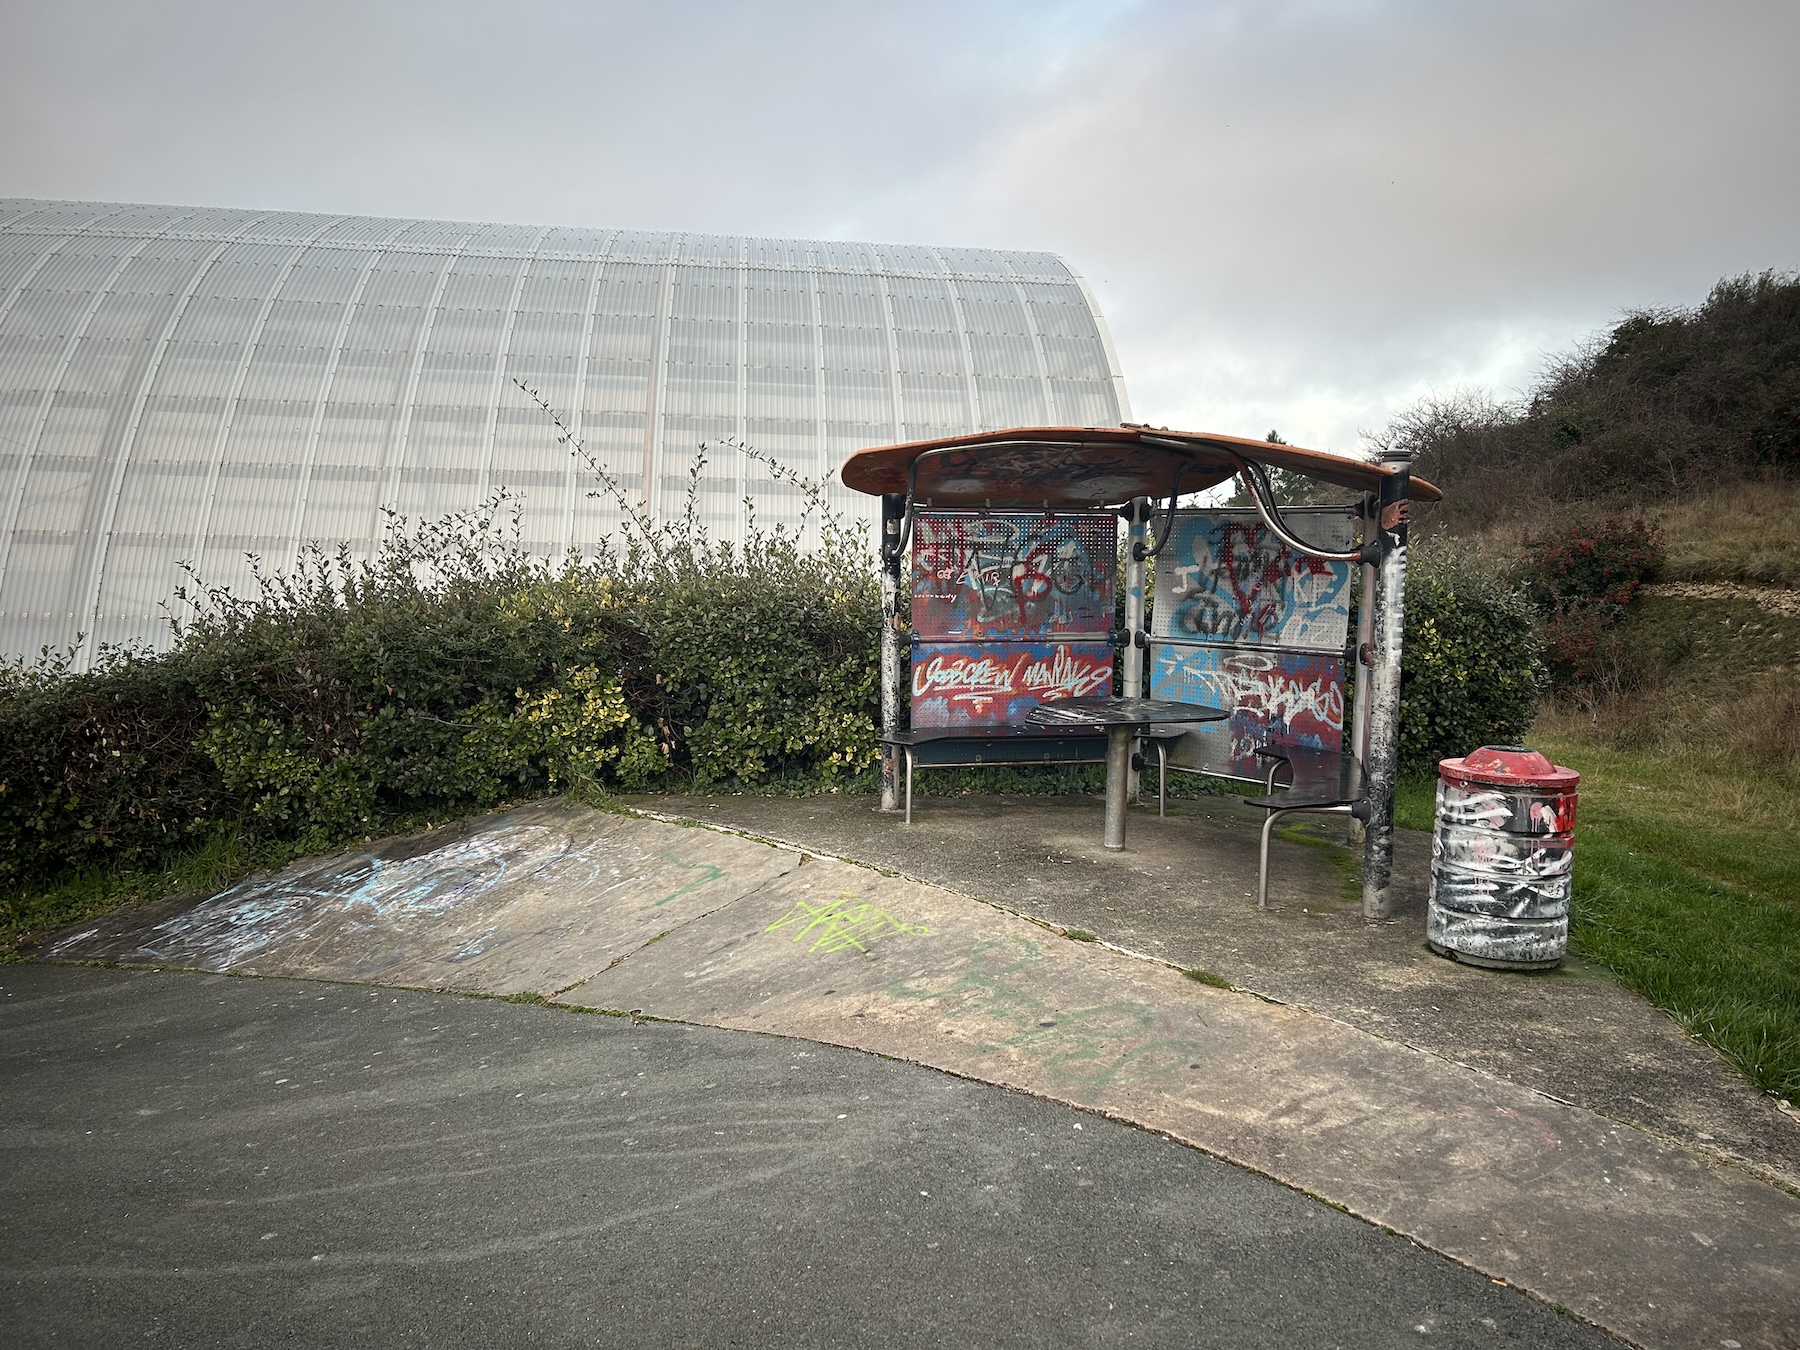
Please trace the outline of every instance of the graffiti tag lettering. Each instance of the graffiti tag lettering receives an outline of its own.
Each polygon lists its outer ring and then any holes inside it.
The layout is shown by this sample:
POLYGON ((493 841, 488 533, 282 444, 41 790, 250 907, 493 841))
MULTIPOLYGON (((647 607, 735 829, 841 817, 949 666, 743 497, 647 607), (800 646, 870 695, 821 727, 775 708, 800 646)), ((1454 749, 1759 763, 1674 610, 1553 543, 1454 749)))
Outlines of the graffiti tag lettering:
POLYGON ((791 939, 796 944, 813 939, 808 953, 835 952, 852 949, 869 955, 869 944, 886 935, 926 936, 929 930, 925 925, 908 924, 876 906, 863 902, 852 893, 845 893, 835 900, 813 905, 797 900, 789 913, 766 928, 767 933, 792 927, 796 929, 791 939))
POLYGON ((917 727, 1020 722, 1037 703, 1110 691, 1113 672, 1112 649, 1102 643, 921 644, 914 650, 912 670, 912 722, 917 727))
POLYGON ((912 620, 915 633, 925 639, 1026 640, 1063 636, 1101 636, 1112 628, 1117 522, 1110 516, 1063 514, 1031 515, 1019 513, 985 514, 922 512, 917 516, 912 561, 912 620))
POLYGON ((886 990, 895 999, 932 1003, 947 1019, 997 1023, 1006 1034, 981 1046, 983 1052, 1011 1051, 1040 1064, 1062 1085, 1088 1097, 1116 1082, 1147 1078, 1186 1068, 1205 1053, 1202 1045, 1177 1035, 1166 1014, 1143 1002, 1123 1001, 1067 1010, 1050 1008, 1015 977, 1043 957, 1037 945, 1020 939, 993 939, 974 947, 962 977, 942 987, 916 986, 897 979, 886 990))

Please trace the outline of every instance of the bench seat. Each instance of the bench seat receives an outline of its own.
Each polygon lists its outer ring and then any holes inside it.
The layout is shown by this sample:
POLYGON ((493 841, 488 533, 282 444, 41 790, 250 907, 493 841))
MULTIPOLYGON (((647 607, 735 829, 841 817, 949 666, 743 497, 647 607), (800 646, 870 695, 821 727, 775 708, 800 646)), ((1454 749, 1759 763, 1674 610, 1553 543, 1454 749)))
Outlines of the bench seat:
POLYGON ((1106 733, 1075 732, 1065 728, 997 724, 910 729, 880 735, 880 744, 897 748, 905 760, 904 793, 905 824, 911 824, 912 777, 917 767, 975 767, 1017 765, 1051 765, 1105 763, 1107 742, 1106 733))
POLYGON ((1189 728, 1174 725, 1153 727, 1144 739, 1158 755, 1159 785, 1159 815, 1165 814, 1168 769, 1232 781, 1263 784, 1265 795, 1242 799, 1246 806, 1267 812, 1260 833, 1258 907, 1266 909, 1269 841, 1275 824, 1286 815, 1305 812, 1359 816, 1367 797, 1362 764, 1355 756, 1310 748, 1259 744, 1247 754, 1235 751, 1228 728, 1189 728))
POLYGON ((1285 774, 1289 786, 1283 791, 1245 799, 1245 805, 1266 811, 1260 834, 1258 896, 1259 909, 1267 909, 1268 861, 1270 839, 1275 823, 1289 815, 1299 813, 1343 814, 1367 820, 1367 792, 1362 763, 1353 755, 1296 747, 1258 746, 1257 754, 1268 757, 1275 767, 1270 776, 1271 785, 1285 774))

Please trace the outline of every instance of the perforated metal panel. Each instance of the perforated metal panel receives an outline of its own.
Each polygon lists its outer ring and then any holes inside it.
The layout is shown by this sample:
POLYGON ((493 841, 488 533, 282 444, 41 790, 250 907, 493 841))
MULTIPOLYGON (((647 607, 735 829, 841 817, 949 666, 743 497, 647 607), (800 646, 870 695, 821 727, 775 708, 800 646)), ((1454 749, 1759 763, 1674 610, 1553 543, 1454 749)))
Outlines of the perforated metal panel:
MULTIPOLYGON (((1150 684, 1152 697, 1211 704, 1232 711, 1228 727, 1231 755, 1246 756, 1259 744, 1341 750, 1345 710, 1344 661, 1352 583, 1352 565, 1299 555, 1275 538, 1250 511, 1178 512, 1171 538, 1158 559, 1152 630, 1150 684)), ((1302 509, 1285 513, 1292 529, 1304 540, 1332 552, 1350 549, 1355 527, 1354 515, 1340 509, 1302 509)))
POLYGON ((1018 725, 1040 702, 1111 692, 1115 656, 1109 638, 1113 626, 1118 520, 1110 513, 1000 513, 919 511, 915 520, 911 569, 913 631, 911 721, 914 727, 1018 725))
POLYGON ((1118 520, 1109 514, 1035 514, 920 511, 917 516, 911 561, 913 633, 921 640, 1034 640, 1055 637, 1107 637, 1113 628, 1118 520))

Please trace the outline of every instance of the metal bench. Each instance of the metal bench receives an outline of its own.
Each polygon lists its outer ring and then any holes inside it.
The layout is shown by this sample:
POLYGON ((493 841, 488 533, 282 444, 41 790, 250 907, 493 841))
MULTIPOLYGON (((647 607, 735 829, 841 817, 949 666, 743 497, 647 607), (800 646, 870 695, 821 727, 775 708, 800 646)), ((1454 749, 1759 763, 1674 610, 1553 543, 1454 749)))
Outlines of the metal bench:
POLYGON ((971 767, 1094 764, 1106 761, 1107 735, 1073 733, 1065 729, 1002 725, 983 728, 971 726, 927 728, 907 730, 881 736, 881 745, 896 747, 904 760, 904 823, 911 824, 912 783, 915 770, 920 767, 971 767))
POLYGON ((1145 744, 1158 758, 1158 817, 1166 815, 1167 779, 1171 751, 1199 752, 1197 758, 1177 770, 1228 781, 1262 784, 1265 795, 1243 799, 1245 806, 1265 810, 1259 849, 1258 907, 1266 910, 1269 844, 1276 821, 1293 813, 1347 814, 1366 821, 1367 795, 1363 767, 1353 755, 1301 747, 1260 744, 1247 753, 1234 753, 1229 732, 1158 725, 1145 738, 1145 744))
POLYGON ((1244 799, 1247 806, 1267 812, 1260 831, 1258 898, 1259 909, 1267 909, 1268 861, 1271 832, 1279 820, 1295 813, 1345 814, 1366 821, 1368 817, 1368 797, 1362 764, 1352 755, 1292 748, 1260 747, 1257 753, 1267 758, 1271 766, 1268 779, 1269 792, 1263 796, 1244 799), (1275 792, 1276 779, 1285 771, 1288 781, 1285 791, 1275 792))
POLYGON ((1356 515, 1345 508, 1295 508, 1286 513, 1291 526, 1321 551, 1311 554, 1278 537, 1250 511, 1212 510, 1174 513, 1161 547, 1150 646, 1152 696, 1209 701, 1232 710, 1231 721, 1217 728, 1155 727, 1145 744, 1157 757, 1159 813, 1166 811, 1167 775, 1172 771, 1264 786, 1264 796, 1245 799, 1248 805, 1265 810, 1259 860, 1258 907, 1266 907, 1269 838, 1276 820, 1299 810, 1349 814, 1364 797, 1361 765, 1343 752, 1346 652, 1353 566, 1347 561, 1356 515))

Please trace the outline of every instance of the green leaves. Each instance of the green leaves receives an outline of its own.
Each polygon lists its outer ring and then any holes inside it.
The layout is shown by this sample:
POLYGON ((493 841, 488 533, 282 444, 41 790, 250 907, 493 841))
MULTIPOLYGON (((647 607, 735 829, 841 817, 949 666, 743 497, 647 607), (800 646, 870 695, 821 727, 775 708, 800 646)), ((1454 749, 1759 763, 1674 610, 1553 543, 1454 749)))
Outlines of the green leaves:
POLYGON ((1505 569, 1452 540, 1433 539, 1411 549, 1407 573, 1400 729, 1400 757, 1402 774, 1435 774, 1438 759, 1465 754, 1485 743, 1512 743, 1522 738, 1530 725, 1545 678, 1540 637, 1533 606, 1505 569))
POLYGON ((606 553, 552 567, 528 555, 496 520, 503 497, 484 512, 393 532, 371 562, 310 551, 291 574, 264 577, 249 597, 192 588, 177 647, 162 657, 118 652, 89 675, 50 663, 0 670, 0 887, 36 885, 84 870, 159 867, 208 823, 232 827, 245 839, 326 848, 420 814, 438 817, 550 792, 601 793, 671 781, 690 783, 838 782, 864 772, 876 761, 878 593, 873 567, 849 527, 828 521, 826 550, 806 554, 792 536, 770 531, 739 545, 709 545, 695 530, 663 529, 622 561, 606 553))

